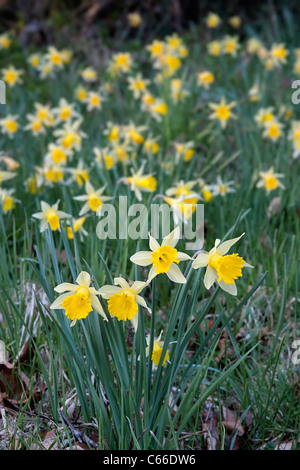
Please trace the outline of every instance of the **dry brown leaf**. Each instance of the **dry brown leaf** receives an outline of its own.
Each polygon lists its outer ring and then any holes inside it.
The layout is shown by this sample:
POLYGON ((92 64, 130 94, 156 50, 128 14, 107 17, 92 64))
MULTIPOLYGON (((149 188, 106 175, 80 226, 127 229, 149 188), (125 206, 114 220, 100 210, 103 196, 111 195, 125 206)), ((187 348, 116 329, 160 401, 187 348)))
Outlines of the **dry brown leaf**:
POLYGON ((224 406, 222 406, 222 416, 223 418, 222 423, 228 431, 232 432, 237 430, 237 435, 241 437, 244 433, 244 429, 236 415, 233 411, 229 409, 224 406))
POLYGON ((5 394, 10 398, 20 398, 24 391, 28 388, 29 384, 29 380, 27 376, 23 372, 19 372, 14 365, 5 360, 0 366, 0 391, 5 394))

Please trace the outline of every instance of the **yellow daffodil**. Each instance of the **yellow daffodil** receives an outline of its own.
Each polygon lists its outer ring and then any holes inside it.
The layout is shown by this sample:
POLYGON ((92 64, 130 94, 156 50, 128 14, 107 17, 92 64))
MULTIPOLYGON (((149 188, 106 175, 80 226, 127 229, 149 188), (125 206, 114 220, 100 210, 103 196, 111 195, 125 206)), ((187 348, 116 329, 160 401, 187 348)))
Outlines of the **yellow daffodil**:
POLYGON ((69 168, 68 167, 67 172, 71 173, 73 181, 74 181, 80 186, 81 186, 86 182, 89 180, 89 168, 87 168, 82 160, 79 160, 77 167, 73 168, 69 168))
POLYGON ((149 83, 149 80, 144 79, 141 74, 142 73, 138 73, 135 77, 128 77, 129 88, 133 93, 133 95, 135 99, 139 99, 146 90, 147 87, 149 83))
POLYGON ((61 146, 57 144, 51 143, 48 144, 48 150, 45 159, 49 159, 51 161, 55 164, 64 164, 66 163, 68 158, 71 154, 70 150, 65 149, 61 146))
POLYGON ((164 50, 164 43, 163 41, 155 40, 145 48, 150 52, 150 54, 152 59, 156 59, 162 55, 164 50))
POLYGON ((29 131, 34 135, 38 135, 43 134, 45 133, 45 129, 43 125, 43 123, 36 115, 28 114, 26 115, 28 121, 29 121, 27 125, 25 127, 24 125, 24 130, 28 130, 29 131))
POLYGON ((218 40, 214 40, 207 44, 207 50, 210 55, 215 56, 219 56, 222 52, 222 43, 219 41, 218 40))
POLYGON ((41 201, 41 212, 35 213, 31 216, 40 220, 41 220, 40 232, 44 232, 48 227, 48 223, 52 231, 60 230, 60 220, 62 219, 71 217, 70 215, 62 211, 58 210, 59 203, 59 199, 55 204, 51 206, 47 203, 45 201, 41 201))
POLYGON ((75 95, 77 100, 81 102, 84 102, 86 99, 88 95, 88 91, 85 87, 81 85, 82 86, 78 86, 75 90, 75 95))
POLYGON ((144 169, 145 163, 143 163, 140 169, 136 173, 132 172, 132 177, 124 177, 119 180, 128 184, 129 184, 132 191, 134 191, 136 197, 140 202, 142 199, 142 192, 154 192, 157 186, 157 182, 155 178, 150 174, 143 175, 143 171, 144 169))
POLYGON ((231 109, 236 106, 236 102, 227 103, 224 97, 223 96, 219 104, 213 103, 208 103, 209 107, 214 111, 209 115, 209 119, 215 119, 219 121, 222 129, 225 129, 227 125, 228 120, 231 118, 237 118, 235 117, 237 116, 232 113, 231 109))
POLYGON ((108 320, 98 298, 99 292, 94 287, 90 287, 91 282, 91 278, 89 273, 82 271, 77 278, 75 284, 65 282, 59 285, 54 288, 55 292, 62 293, 50 306, 51 309, 65 309, 65 314, 72 322, 70 326, 74 326, 77 321, 78 320, 86 318, 93 309, 100 314, 100 315, 106 322, 108 320))
POLYGON ((114 167, 115 163, 115 159, 111 152, 107 147, 100 149, 94 146, 93 150, 94 156, 95 154, 97 164, 102 168, 104 163, 107 170, 111 170, 114 167))
POLYGON ((177 265, 181 261, 185 261, 190 259, 190 256, 182 252, 178 252, 175 247, 179 240, 180 236, 180 228, 176 227, 172 232, 163 239, 161 246, 149 233, 149 246, 152 251, 140 251, 131 256, 130 260, 135 264, 142 266, 147 266, 152 265, 148 278, 149 283, 157 274, 166 273, 170 280, 177 283, 186 283, 186 280, 182 273, 177 265))
POLYGON ((132 57, 130 53, 117 53, 113 55, 111 63, 113 70, 117 73, 127 73, 131 70, 132 64, 132 57))
POLYGON ((129 23, 132 28, 137 28, 141 25, 142 21, 142 18, 139 12, 132 12, 127 15, 127 18, 129 23))
POLYGON ((284 185, 282 184, 280 180, 284 175, 279 173, 274 173, 274 169, 272 166, 271 168, 264 172, 260 172, 259 175, 260 175, 260 179, 257 184, 258 189, 259 188, 264 187, 268 193, 277 189, 278 188, 285 189, 284 185))
POLYGON ((143 297, 138 294, 148 285, 148 282, 136 281, 131 285, 124 279, 120 277, 116 277, 114 280, 114 286, 108 285, 103 286, 98 290, 98 294, 108 301, 108 310, 111 316, 116 318, 120 321, 126 321, 130 319, 136 332, 138 328, 138 304, 145 308, 151 313, 151 309, 147 305, 143 297))
POLYGON ((175 162, 178 163, 181 156, 185 160, 183 161, 188 162, 193 158, 195 151, 193 147, 194 147, 194 142, 191 141, 183 143, 184 142, 175 142, 174 144, 176 152, 175 158, 175 162))
POLYGON ((265 128, 263 133, 263 137, 275 142, 282 136, 282 130, 283 124, 274 119, 274 120, 265 124, 265 128))
POLYGON ((66 99, 64 98, 60 98, 59 102, 57 107, 53 108, 52 112, 56 118, 56 123, 60 123, 70 121, 74 118, 76 118, 80 117, 80 114, 74 109, 76 104, 72 103, 68 103, 66 99))
POLYGON ((59 68, 59 69, 63 68, 64 64, 64 59, 62 54, 57 48, 53 46, 49 46, 48 49, 48 50, 45 56, 45 61, 49 62, 54 68, 59 68))
POLYGON ((159 99, 155 99, 155 100, 151 106, 150 104, 149 110, 152 116, 153 117, 158 121, 160 122, 162 118, 162 116, 166 115, 168 111, 168 107, 166 103, 163 100, 159 99))
POLYGON ((204 284, 206 289, 210 289, 215 281, 225 291, 232 295, 237 295, 237 290, 235 280, 242 276, 242 269, 245 267, 253 268, 245 260, 236 253, 228 255, 226 254, 229 250, 244 234, 239 237, 222 242, 221 244, 219 239, 215 239, 215 246, 208 252, 203 252, 199 253, 192 263, 192 268, 197 269, 207 267, 204 279, 204 284))
POLYGON ((102 108, 102 104, 104 99, 102 95, 100 93, 92 91, 89 91, 86 98, 84 101, 87 105, 87 110, 90 111, 94 110, 95 109, 101 110, 102 108))
POLYGON ((217 183, 215 184, 210 185, 210 189, 212 196, 221 195, 223 198, 226 194, 235 192, 235 189, 231 186, 235 183, 233 181, 225 182, 224 182, 220 176, 217 176, 217 183))
POLYGON ((74 197, 74 200, 82 201, 86 201, 79 213, 79 217, 84 215, 91 210, 92 211, 97 213, 98 216, 101 212, 101 209, 104 201, 105 202, 112 199, 111 197, 105 196, 102 195, 106 187, 104 186, 96 191, 89 181, 86 181, 85 188, 86 194, 84 195, 74 197))
MULTIPOLYGON (((153 340, 152 351, 151 359, 156 366, 158 366, 160 361, 163 349, 164 343, 161 339, 162 335, 163 332, 161 331, 160 336, 159 334, 158 338, 153 340)), ((146 343, 147 345, 145 353, 147 358, 149 356, 150 348, 150 335, 146 335, 146 343)), ((164 358, 161 365, 165 365, 169 360, 169 353, 167 349, 164 358)))
POLYGON ((40 64, 41 59, 41 55, 37 53, 32 53, 28 58, 28 63, 34 68, 38 68, 38 67, 40 64))
POLYGON ((255 83, 248 92, 249 100, 252 102, 256 102, 260 101, 261 97, 260 89, 258 83, 255 83))
POLYGON ((2 76, 3 80, 8 86, 13 87, 17 84, 18 84, 22 83, 21 76, 24 72, 21 70, 17 69, 12 65, 2 70, 2 76))
POLYGON ((236 36, 230 36, 226 35, 222 42, 222 46, 224 53, 230 55, 234 57, 237 55, 239 48, 240 50, 239 38, 236 36))
POLYGON ((190 204, 196 204, 200 197, 193 189, 197 181, 193 181, 185 182, 181 180, 173 187, 170 188, 166 190, 166 195, 169 196, 173 197, 178 198, 182 197, 182 202, 187 202, 190 204), (188 196, 188 200, 183 198, 184 196, 188 196))
POLYGON ((157 141, 158 139, 151 136, 147 136, 149 137, 144 141, 144 144, 143 151, 149 154, 155 155, 156 154, 159 152, 159 145, 157 141))
POLYGON ((96 70, 92 67, 88 67, 83 70, 82 70, 80 74, 84 81, 88 83, 90 83, 94 82, 98 79, 98 75, 96 70))
POLYGON ((172 79, 171 82, 171 94, 173 102, 176 103, 183 100, 189 94, 187 90, 183 89, 182 83, 183 84, 182 80, 178 79, 172 79))
POLYGON ((274 119, 275 121, 274 109, 273 107, 270 107, 266 108, 261 108, 256 114, 254 118, 254 119, 260 126, 264 126, 273 121, 274 119))
POLYGON ((231 17, 230 17, 228 21, 231 26, 236 29, 239 28, 240 28, 242 21, 241 23, 241 18, 239 16, 235 15, 231 17))
POLYGON ((2 133, 7 134, 12 139, 17 132, 19 128, 19 124, 17 120, 19 116, 13 115, 7 115, 6 118, 1 119, 0 122, 1 129, 2 133))
POLYGON ((221 21, 221 18, 216 13, 212 13, 212 12, 208 14, 205 21, 206 21, 206 23, 207 27, 212 28, 216 28, 220 25, 221 21))
POLYGON ((67 228, 67 235, 68 239, 73 239, 74 237, 73 232, 77 234, 78 231, 81 242, 83 240, 83 236, 88 236, 88 232, 83 228, 83 225, 86 219, 86 217, 82 217, 75 219, 71 222, 67 222, 69 226, 67 228))
POLYGON ((15 189, 11 189, 7 190, 2 188, 0 188, 0 202, 4 213, 11 211, 15 206, 15 202, 19 202, 14 198, 13 194, 15 191, 15 189))
POLYGON ((280 65, 286 63, 287 58, 288 54, 288 51, 283 43, 278 44, 276 43, 274 44, 273 44, 271 49, 270 52, 271 57, 276 65, 280 65))
POLYGON ((8 35, 4 33, 0 35, 0 49, 8 49, 11 45, 11 40, 8 35))
POLYGON ((166 195, 158 195, 154 197, 162 197, 164 201, 172 208, 173 212, 173 217, 175 225, 179 225, 182 221, 185 225, 192 216, 196 209, 195 198, 195 194, 191 194, 189 195, 182 195, 177 198, 173 198, 166 195))
POLYGON ((211 85, 215 80, 215 77, 213 73, 209 71, 205 70, 205 71, 198 73, 197 78, 197 83, 199 86, 203 86, 205 89, 209 89, 211 85))
POLYGON ((53 133, 54 136, 58 138, 57 143, 65 149, 70 151, 75 150, 80 151, 82 144, 82 139, 87 137, 86 133, 79 129, 82 123, 82 117, 72 122, 66 121, 61 129, 56 129, 53 133))

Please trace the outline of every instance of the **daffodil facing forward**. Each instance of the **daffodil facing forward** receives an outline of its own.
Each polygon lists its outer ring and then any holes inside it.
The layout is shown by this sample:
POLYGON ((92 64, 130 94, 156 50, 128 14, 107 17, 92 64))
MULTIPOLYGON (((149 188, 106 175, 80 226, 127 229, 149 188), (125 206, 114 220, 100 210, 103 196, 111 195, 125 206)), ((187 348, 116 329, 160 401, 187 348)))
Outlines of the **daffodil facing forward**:
POLYGON ((89 273, 82 271, 76 279, 77 284, 67 283, 65 282, 55 287, 54 290, 59 293, 63 293, 50 305, 51 309, 65 309, 65 315, 72 321, 71 326, 74 326, 77 320, 86 318, 93 309, 101 315, 105 321, 108 321, 104 311, 97 296, 99 295, 97 291, 94 287, 90 287, 91 279, 89 273))
POLYGON ((186 283, 186 280, 182 273, 177 265, 181 261, 189 260, 190 256, 184 253, 176 251, 175 247, 180 237, 180 228, 176 227, 172 232, 163 239, 161 246, 149 233, 149 246, 152 251, 140 251, 131 256, 130 260, 134 263, 140 266, 148 266, 152 264, 148 278, 149 283, 157 274, 166 273, 170 280, 177 283, 186 283))
POLYGON ((256 186, 259 188, 264 187, 268 193, 277 189, 277 188, 286 189, 280 180, 284 175, 279 173, 275 173, 273 167, 272 167, 267 170, 267 171, 259 173, 260 177, 260 179, 257 184, 256 186))
POLYGON ((58 210, 58 206, 60 201, 58 200, 55 204, 51 206, 47 203, 45 201, 41 201, 41 212, 35 213, 31 216, 41 220, 40 232, 43 232, 48 228, 48 223, 52 231, 60 230, 60 219, 67 218, 71 216, 63 211, 58 210))
POLYGON ((84 215, 91 210, 99 215, 100 215, 101 210, 103 203, 113 198, 106 196, 101 196, 105 189, 105 186, 97 190, 96 191, 89 181, 86 181, 85 188, 86 194, 84 195, 74 197, 75 200, 82 201, 86 201, 79 213, 79 217, 84 215))
POLYGON ((236 106, 236 102, 227 103, 224 97, 223 96, 219 104, 215 103, 208 103, 209 107, 214 111, 210 114, 209 119, 216 119, 220 122, 222 130, 223 129, 225 129, 227 125, 227 121, 231 118, 236 118, 236 114, 232 113, 232 108, 236 106))
POLYGON ((221 244, 219 239, 215 239, 215 246, 208 252, 200 252, 191 265, 195 269, 207 267, 204 279, 205 288, 209 290, 216 280, 222 289, 232 295, 237 295, 237 290, 235 280, 242 276, 242 269, 246 267, 250 268, 254 267, 249 264, 241 257, 237 253, 226 255, 229 250, 244 234, 239 237, 222 242, 221 244))
POLYGON ((114 279, 114 286, 110 285, 106 285, 100 288, 98 292, 103 298, 108 300, 108 310, 111 316, 116 317, 119 321, 124 320, 122 321, 130 320, 134 327, 135 331, 137 331, 138 325, 138 305, 145 307, 151 314, 151 310, 147 305, 143 297, 138 294, 148 285, 148 282, 136 281, 131 285, 121 277, 114 278, 114 279))

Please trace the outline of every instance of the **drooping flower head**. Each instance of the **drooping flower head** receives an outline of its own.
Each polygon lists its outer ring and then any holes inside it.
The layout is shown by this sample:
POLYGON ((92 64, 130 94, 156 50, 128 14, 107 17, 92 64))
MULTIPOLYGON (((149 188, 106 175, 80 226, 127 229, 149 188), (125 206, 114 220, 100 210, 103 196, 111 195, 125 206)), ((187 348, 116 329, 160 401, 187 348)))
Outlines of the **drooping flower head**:
MULTIPOLYGON (((159 365, 160 359, 162 354, 164 343, 161 339, 162 335, 162 330, 158 338, 153 340, 152 352, 151 359, 157 367, 159 365)), ((147 335, 146 340, 147 345, 146 350, 146 358, 149 354, 150 350, 150 335, 147 335)), ((169 360, 169 351, 167 350, 164 357, 162 364, 163 365, 165 365, 169 360)))

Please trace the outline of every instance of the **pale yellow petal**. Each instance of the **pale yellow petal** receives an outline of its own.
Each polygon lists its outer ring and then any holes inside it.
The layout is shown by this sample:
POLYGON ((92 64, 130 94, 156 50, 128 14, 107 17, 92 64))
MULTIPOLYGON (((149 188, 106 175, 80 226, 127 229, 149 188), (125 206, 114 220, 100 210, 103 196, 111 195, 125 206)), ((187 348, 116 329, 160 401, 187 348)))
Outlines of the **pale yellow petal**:
POLYGON ((236 238, 228 240, 224 242, 217 246, 217 253, 218 253, 222 256, 227 253, 230 248, 245 234, 243 233, 242 235, 236 238))
POLYGON ((174 262, 170 267, 168 271, 166 273, 170 280, 177 283, 185 284, 186 282, 186 280, 184 276, 177 265, 174 262))
POLYGON ((217 280, 218 276, 216 272, 212 267, 208 266, 207 267, 206 272, 204 278, 204 284, 206 288, 206 289, 210 289, 213 284, 214 284, 215 280, 217 280))
POLYGON ((205 253, 199 253, 199 254, 195 259, 192 264, 192 268, 194 269, 198 269, 198 268, 207 266, 209 258, 209 254, 205 253))
POLYGON ((89 286, 91 282, 91 278, 89 273, 85 271, 82 271, 77 278, 76 281, 78 284, 84 286, 89 287, 89 286))
POLYGON ((140 266, 147 266, 152 263, 152 259, 151 252, 149 251, 139 251, 130 257, 130 261, 140 266))

